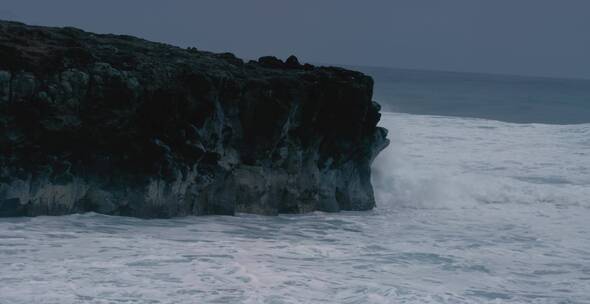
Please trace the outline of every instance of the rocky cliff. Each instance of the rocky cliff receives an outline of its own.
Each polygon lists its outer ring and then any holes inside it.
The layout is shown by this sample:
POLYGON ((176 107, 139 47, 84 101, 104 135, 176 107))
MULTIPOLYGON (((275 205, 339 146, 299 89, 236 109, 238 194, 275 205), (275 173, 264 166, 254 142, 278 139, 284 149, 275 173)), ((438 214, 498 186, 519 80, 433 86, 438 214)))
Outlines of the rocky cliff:
POLYGON ((229 53, 219 54, 155 43, 129 36, 99 35, 72 28, 35 27, 13 22, 0 22, 0 216, 57 215, 92 211, 106 214, 145 217, 247 213, 268 214, 371 209, 375 204, 370 178, 370 163, 388 143, 385 130, 376 126, 380 117, 378 105, 371 101, 373 80, 363 74, 342 69, 301 65, 294 56, 284 62, 271 56, 246 63, 229 53))

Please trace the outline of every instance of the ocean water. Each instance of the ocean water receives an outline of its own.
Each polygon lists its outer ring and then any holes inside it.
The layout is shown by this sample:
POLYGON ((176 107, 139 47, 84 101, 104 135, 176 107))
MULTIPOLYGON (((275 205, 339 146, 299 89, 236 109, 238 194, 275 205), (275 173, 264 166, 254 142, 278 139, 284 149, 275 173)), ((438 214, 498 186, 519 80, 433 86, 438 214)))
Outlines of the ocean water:
POLYGON ((506 75, 497 75, 436 71, 430 71, 361 67, 353 67, 375 78, 375 99, 381 102, 385 111, 400 112, 418 114, 484 118, 519 123, 538 123, 561 124, 590 123, 590 79, 563 79, 506 75))
MULTIPOLYGON (((269 217, 251 215, 191 217, 168 220, 146 220, 90 214, 54 217, 0 219, 0 304, 37 303, 450 303, 454 304, 469 303, 590 303, 590 122, 566 121, 562 124, 526 123, 466 117, 445 113, 437 115, 384 113, 381 124, 390 130, 391 146, 375 160, 373 177, 379 207, 369 212, 318 213, 269 217)), ((384 98, 381 92, 378 78, 376 97, 384 98)), ((588 104, 580 103, 580 112, 587 111, 588 104)), ((388 95, 393 101, 400 96, 388 95)), ((385 100, 387 106, 397 103, 385 100)))

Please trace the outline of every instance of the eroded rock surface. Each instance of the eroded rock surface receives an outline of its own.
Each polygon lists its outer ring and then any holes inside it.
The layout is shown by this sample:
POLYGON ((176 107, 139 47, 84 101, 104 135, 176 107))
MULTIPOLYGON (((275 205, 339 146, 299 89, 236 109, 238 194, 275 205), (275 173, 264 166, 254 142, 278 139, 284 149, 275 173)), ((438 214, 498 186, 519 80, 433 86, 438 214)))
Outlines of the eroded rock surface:
POLYGON ((385 130, 376 126, 380 117, 378 105, 371 101, 373 82, 371 78, 360 73, 342 69, 301 65, 294 56, 285 62, 270 56, 246 63, 231 54, 217 54, 151 42, 128 36, 98 35, 71 28, 34 27, 12 22, 0 22, 0 216, 56 215, 92 211, 106 214, 145 217, 165 217, 191 215, 249 213, 268 214, 371 209, 375 204, 370 178, 370 163, 388 143, 385 130))

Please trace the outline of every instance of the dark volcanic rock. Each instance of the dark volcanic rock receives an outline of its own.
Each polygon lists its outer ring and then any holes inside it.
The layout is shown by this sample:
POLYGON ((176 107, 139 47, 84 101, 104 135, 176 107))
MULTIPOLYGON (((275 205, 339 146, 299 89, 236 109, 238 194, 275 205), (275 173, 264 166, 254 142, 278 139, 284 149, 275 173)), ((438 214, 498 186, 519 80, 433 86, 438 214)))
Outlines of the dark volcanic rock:
POLYGON ((151 42, 128 36, 98 35, 71 28, 52 28, 28 26, 18 23, 0 22, 0 216, 54 215, 92 211, 107 214, 146 217, 166 217, 188 215, 250 213, 268 214, 371 209, 375 204, 370 178, 370 163, 388 143, 385 130, 375 126, 380 118, 379 106, 371 101, 373 80, 363 74, 338 68, 302 67, 294 57, 284 63, 276 58, 266 57, 257 62, 245 63, 231 54, 216 54, 151 42))
POLYGON ((300 68, 301 66, 297 57, 293 55, 290 55, 285 62, 285 66, 286 66, 290 68, 300 68))

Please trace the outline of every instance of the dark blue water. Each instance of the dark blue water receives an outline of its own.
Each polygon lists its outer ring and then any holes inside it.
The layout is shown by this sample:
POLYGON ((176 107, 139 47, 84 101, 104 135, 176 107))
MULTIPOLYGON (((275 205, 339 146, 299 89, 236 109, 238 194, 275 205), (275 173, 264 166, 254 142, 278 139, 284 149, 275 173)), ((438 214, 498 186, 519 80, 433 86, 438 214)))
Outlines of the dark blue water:
POLYGON ((451 72, 410 70, 385 68, 353 67, 371 76, 375 79, 374 99, 382 104, 384 111, 431 115, 484 118, 509 122, 526 123, 573 124, 590 123, 590 80, 578 79, 563 79, 451 72))

